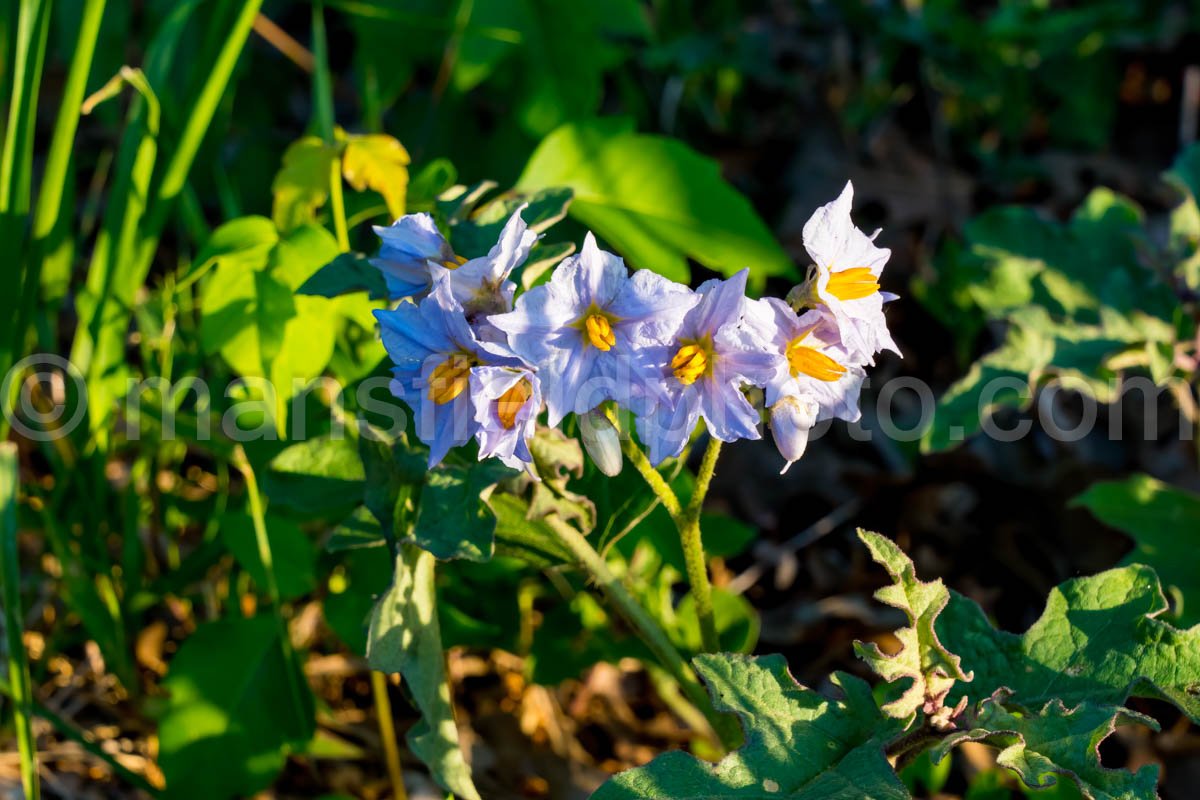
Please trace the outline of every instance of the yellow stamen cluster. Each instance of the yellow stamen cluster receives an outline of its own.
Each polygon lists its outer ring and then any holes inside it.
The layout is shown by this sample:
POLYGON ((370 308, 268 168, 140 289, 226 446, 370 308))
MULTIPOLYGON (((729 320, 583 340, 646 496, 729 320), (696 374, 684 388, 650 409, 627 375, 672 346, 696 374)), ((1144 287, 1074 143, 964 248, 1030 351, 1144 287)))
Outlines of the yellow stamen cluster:
POLYGON ((441 264, 448 269, 453 270, 465 263, 467 260, 464 256, 454 255, 452 259, 442 261, 441 264))
POLYGON ((673 373, 678 380, 685 385, 691 385, 710 369, 710 349, 702 343, 689 343, 681 346, 672 359, 671 366, 673 373))
POLYGON ((792 340, 788 345, 785 352, 786 358, 793 378, 803 374, 822 381, 831 382, 838 380, 847 372, 846 368, 816 348, 801 343, 806 339, 806 335, 802 335, 792 340))
POLYGON ((502 425, 507 430, 511 430, 516 422, 516 416, 532 395, 532 387, 529 381, 523 378, 500 396, 496 401, 496 414, 502 425))
POLYGON ((441 405, 451 402, 465 390, 469 383, 470 368, 474 365, 474 360, 464 352, 451 355, 434 369, 430 377, 428 391, 429 398, 437 405, 441 405))
POLYGON ((870 269, 865 267, 856 267, 831 273, 827 287, 828 292, 840 300, 847 301, 869 297, 879 291, 878 279, 870 269))
POLYGON ((616 340, 609 318, 599 313, 591 313, 585 319, 584 328, 589 342, 599 350, 606 352, 615 346, 616 340))

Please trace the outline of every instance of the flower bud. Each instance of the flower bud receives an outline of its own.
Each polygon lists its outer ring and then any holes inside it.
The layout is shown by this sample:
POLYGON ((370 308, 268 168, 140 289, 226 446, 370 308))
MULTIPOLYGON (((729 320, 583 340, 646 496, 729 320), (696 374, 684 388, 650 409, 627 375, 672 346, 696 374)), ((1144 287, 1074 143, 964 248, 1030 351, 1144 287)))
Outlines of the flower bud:
POLYGON ((588 455, 602 473, 613 478, 621 472, 623 460, 619 433, 607 416, 601 410, 594 410, 580 417, 581 440, 588 455))
POLYGON ((790 396, 780 399, 770 410, 770 425, 775 443, 786 461, 781 473, 785 473, 792 463, 800 459, 804 452, 808 443, 810 431, 817 421, 818 405, 810 399, 790 396))

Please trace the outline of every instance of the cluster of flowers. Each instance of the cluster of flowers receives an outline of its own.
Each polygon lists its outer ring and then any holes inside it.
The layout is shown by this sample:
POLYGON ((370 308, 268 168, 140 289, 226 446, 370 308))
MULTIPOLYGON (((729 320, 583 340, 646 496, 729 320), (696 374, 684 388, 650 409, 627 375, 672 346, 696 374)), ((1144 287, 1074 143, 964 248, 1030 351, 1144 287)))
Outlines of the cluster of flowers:
POLYGON ((788 466, 803 454, 812 427, 827 417, 856 421, 864 369, 882 349, 898 351, 887 329, 882 305, 895 297, 879 291, 878 278, 889 256, 851 222, 852 187, 848 184, 838 199, 818 210, 804 227, 804 244, 814 263, 805 279, 786 298, 748 299, 745 294, 748 269, 725 280, 710 280, 694 291, 645 269, 630 275, 621 258, 600 249, 589 232, 580 252, 559 264, 548 281, 514 298, 516 285, 508 276, 527 258, 538 237, 515 211, 488 255, 468 261, 456 255, 428 214, 410 214, 376 231, 384 243, 374 263, 383 273, 396 308, 377 311, 383 342, 395 365, 392 391, 413 410, 417 435, 430 446, 430 467, 441 461, 450 449, 477 437, 480 459, 494 457, 516 468, 532 463, 528 445, 544 403, 550 427, 570 413, 585 415, 610 399, 635 414, 637 430, 654 465, 681 452, 701 417, 711 435, 723 441, 760 438, 762 415, 748 397, 750 387, 761 388, 774 439, 788 466))

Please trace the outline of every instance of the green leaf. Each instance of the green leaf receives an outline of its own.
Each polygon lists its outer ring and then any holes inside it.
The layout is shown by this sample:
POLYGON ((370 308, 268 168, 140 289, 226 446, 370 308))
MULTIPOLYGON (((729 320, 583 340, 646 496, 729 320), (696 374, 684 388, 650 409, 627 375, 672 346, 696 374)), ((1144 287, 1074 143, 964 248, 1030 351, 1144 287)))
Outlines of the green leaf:
POLYGON ((721 177, 717 163, 670 138, 635 133, 624 119, 604 119, 565 125, 547 136, 532 155, 516 187, 529 192, 550 187, 569 187, 576 193, 569 213, 622 254, 634 268, 649 268, 677 281, 689 281, 688 257, 727 276, 749 266, 753 283, 760 284, 769 276, 797 278, 795 267, 746 199, 721 177))
POLYGON ((1123 708, 1085 703, 1069 709, 1059 700, 1049 701, 1039 712, 1018 714, 1007 711, 1001 703, 989 700, 972 730, 950 735, 932 754, 935 761, 943 760, 950 747, 965 741, 982 741, 1000 748, 996 763, 1015 772, 1024 784, 1033 789, 1047 788, 1064 779, 1075 783, 1087 800, 1143 800, 1157 797, 1158 765, 1144 765, 1136 772, 1106 769, 1100 763, 1099 746, 1120 724, 1132 722, 1159 729, 1154 720, 1123 708))
POLYGON ((522 559, 532 565, 543 568, 575 563, 575 558, 548 524, 543 519, 529 518, 529 504, 522 498, 506 492, 495 491, 486 501, 496 517, 495 537, 497 553, 522 559))
POLYGON ((265 217, 257 216, 247 216, 235 219, 222 225, 214 231, 194 259, 191 266, 177 282, 176 289, 182 289, 202 277, 211 267, 220 262, 242 263, 254 267, 264 264, 268 253, 280 240, 274 223, 265 217))
POLYGON ((496 483, 511 472, 509 468, 490 460, 469 466, 444 464, 429 472, 422 490, 415 525, 411 533, 411 541, 440 559, 463 558, 474 561, 486 561, 493 556, 496 517, 486 501, 496 483))
POLYGON ((384 198, 392 219, 398 218, 404 214, 409 176, 407 166, 410 162, 409 154, 400 142, 393 137, 382 134, 371 134, 359 135, 351 134, 346 137, 345 147, 342 156, 342 173, 347 182, 357 191, 374 190, 384 198))
POLYGON ((950 602, 938 618, 935 629, 944 646, 961 657, 962 663, 973 670, 974 682, 955 685, 949 694, 949 703, 968 695, 977 702, 1004 688, 1012 694, 1006 705, 1017 703, 1027 709, 1039 709, 1055 698, 1070 706, 1085 702, 1119 707, 1131 696, 1165 699, 1177 706, 1195 721, 1200 723, 1200 626, 1182 631, 1159 619, 1168 609, 1156 576, 1149 567, 1134 565, 1064 582, 1050 593, 1043 615, 1022 635, 995 630, 976 603, 952 592, 950 602))
POLYGON ((369 258, 361 254, 351 252, 341 254, 315 272, 298 287, 297 293, 301 294, 332 298, 356 292, 366 291, 371 299, 381 299, 387 297, 386 283, 382 272, 371 264, 369 258))
POLYGON ((896 725, 880 715, 867 683, 842 673, 833 677, 845 696, 834 700, 796 684, 780 655, 755 658, 730 655, 702 655, 693 661, 718 710, 738 714, 746 735, 746 744, 714 765, 677 751, 659 757, 648 765, 616 775, 593 795, 594 800, 702 800, 726 798, 803 798, 807 800, 906 800, 910 797, 885 757, 884 742, 896 725))
MULTIPOLYGON (((752 604, 742 596, 720 588, 713 588, 712 593, 714 620, 721 652, 738 653, 751 653, 757 642, 760 629, 759 614, 752 604)), ((680 602, 675 611, 678 627, 670 632, 684 650, 690 653, 700 653, 704 651, 694 596, 690 591, 680 602)))
POLYGON ((316 210, 327 202, 333 166, 340 153, 341 145, 328 145, 319 137, 310 136, 298 140, 290 145, 284 154, 281 168, 271 184, 274 197, 272 217, 278 229, 285 232, 315 220, 316 210))
POLYGON ((1125 480, 1097 483, 1072 501, 1072 505, 1084 506, 1102 522, 1120 530, 1134 539, 1138 546, 1124 559, 1127 564, 1147 564, 1154 569, 1163 583, 1179 592, 1183 599, 1174 615, 1180 625, 1187 628, 1200 622, 1200 511, 1200 496, 1173 488, 1147 475, 1134 475, 1125 480))
POLYGON ((503 228, 513 213, 522 205, 528 205, 522 212, 522 218, 533 232, 541 233, 566 217, 574 194, 569 188, 556 187, 523 194, 508 194, 481 205, 473 206, 470 216, 457 222, 450 230, 451 240, 455 252, 465 257, 470 258, 486 255, 496 243, 503 228))
POLYGON ((578 440, 568 437, 558 429, 539 428, 529 442, 530 450, 538 473, 543 480, 533 482, 528 514, 530 519, 541 519, 553 513, 566 522, 574 522, 585 535, 594 528, 596 521, 596 506, 587 496, 575 492, 567 488, 572 476, 578 478, 583 475, 584 463, 583 452, 578 440))
POLYGON ((859 529, 858 535, 870 550, 875 561, 885 567, 895 582, 876 591, 875 598, 903 611, 909 620, 909 626, 898 630, 895 635, 901 644, 901 650, 893 655, 884 654, 876 644, 855 643, 855 652, 878 674, 889 682, 911 680, 901 696, 882 706, 883 712, 908 724, 921 712, 936 718, 943 711, 945 698, 958 681, 970 681, 973 677, 962 670, 960 659, 943 645, 934 629, 936 621, 949 602, 950 594, 940 579, 933 582, 922 582, 916 578, 915 566, 897 545, 882 535, 859 529))
POLYGON ((381 547, 387 544, 387 539, 379 522, 367 507, 361 504, 333 530, 325 546, 326 552, 337 552, 364 548, 381 547))
POLYGON ((451 161, 445 158, 436 158, 427 164, 412 177, 408 189, 408 206, 411 211, 426 211, 431 210, 437 197, 454 185, 458 178, 457 170, 451 161))
POLYGON ((301 512, 312 514, 345 509, 359 502, 363 492, 365 475, 356 444, 346 438, 317 437, 291 445, 278 454, 270 463, 270 470, 264 478, 264 487, 273 502, 301 512))
POLYGON ((371 668, 402 675, 423 718, 405 737, 412 752, 426 764, 439 784, 465 800, 480 800, 459 744, 447 679, 437 614, 434 573, 435 561, 432 555, 412 546, 402 545, 395 561, 393 584, 378 602, 372 615, 368 636, 367 657, 371 668))
POLYGON ((330 627, 355 655, 365 655, 367 647, 367 635, 370 619, 377 600, 387 589, 392 579, 394 568, 390 550, 384 547, 351 549, 342 554, 340 563, 332 569, 326 582, 327 591, 322 600, 323 616, 330 627))
POLYGON ((364 506, 375 516, 386 536, 404 532, 412 494, 423 483, 427 469, 426 457, 418 450, 409 447, 404 434, 392 440, 367 425, 360 428, 359 451, 365 475, 364 506))
MULTIPOLYGON (((268 512, 265 522, 274 569, 281 597, 287 599, 303 596, 315 587, 316 548, 295 522, 268 512)), ((221 518, 221 534, 226 546, 241 566, 248 572, 263 593, 267 587, 266 571, 260 558, 252 520, 245 513, 230 513, 221 518)))
POLYGON ((278 636, 278 624, 269 615, 245 619, 229 619, 205 623, 186 639, 171 662, 163 687, 168 697, 158 725, 159 763, 167 782, 165 797, 206 799, 217 797, 248 796, 269 787, 283 767, 289 747, 300 748, 311 739, 314 730, 312 697, 298 664, 286 661, 278 636), (306 704, 299 718, 285 672, 290 670, 306 704))

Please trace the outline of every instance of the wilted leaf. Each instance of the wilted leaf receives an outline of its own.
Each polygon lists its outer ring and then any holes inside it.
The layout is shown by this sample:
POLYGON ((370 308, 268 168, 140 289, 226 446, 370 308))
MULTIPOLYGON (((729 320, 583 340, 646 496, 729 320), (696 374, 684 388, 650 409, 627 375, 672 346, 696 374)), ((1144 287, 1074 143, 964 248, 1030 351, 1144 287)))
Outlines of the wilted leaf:
POLYGON ((895 632, 902 649, 894 655, 886 655, 874 644, 855 643, 855 651, 875 672, 888 681, 906 680, 911 682, 900 697, 882 706, 884 713, 910 723, 920 711, 932 716, 943 710, 945 698, 957 681, 971 681, 972 675, 963 672, 959 658, 942 644, 935 630, 935 623, 951 597, 941 580, 926 583, 917 579, 913 563, 896 544, 881 535, 859 529, 858 535, 870 550, 875 561, 884 566, 895 581, 876 592, 876 598, 903 611, 910 625, 895 632))
POLYGON ((677 751, 659 757, 648 765, 616 775, 593 795, 594 800, 719 800, 723 798, 803 798, 807 800, 906 800, 910 797, 884 755, 884 742, 896 725, 880 715, 867 683, 846 674, 833 676, 845 696, 835 700, 798 685, 790 675, 782 656, 749 657, 728 655, 702 655, 693 662, 705 682, 717 710, 736 713, 741 719, 747 743, 714 765, 677 751))
POLYGON ((347 182, 359 192, 370 188, 383 196, 393 220, 404 214, 409 176, 407 166, 410 162, 409 154, 400 142, 393 137, 381 134, 351 135, 347 136, 342 158, 342 171, 347 182))
POLYGON ((406 738, 412 752, 425 763, 441 786, 466 800, 480 800, 461 750, 447 681, 437 613, 434 575, 435 561, 433 555, 403 543, 396 558, 393 585, 375 606, 368 635, 367 656, 371 668, 402 675, 423 718, 410 730, 406 738))

